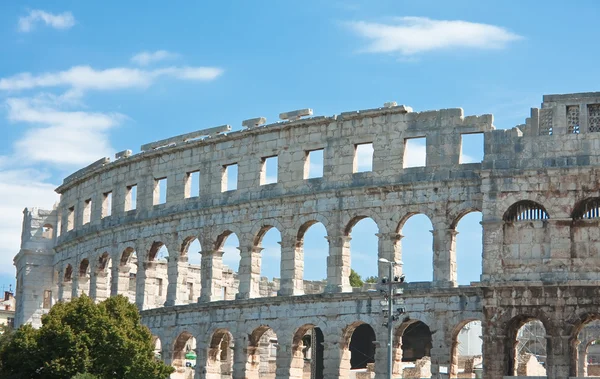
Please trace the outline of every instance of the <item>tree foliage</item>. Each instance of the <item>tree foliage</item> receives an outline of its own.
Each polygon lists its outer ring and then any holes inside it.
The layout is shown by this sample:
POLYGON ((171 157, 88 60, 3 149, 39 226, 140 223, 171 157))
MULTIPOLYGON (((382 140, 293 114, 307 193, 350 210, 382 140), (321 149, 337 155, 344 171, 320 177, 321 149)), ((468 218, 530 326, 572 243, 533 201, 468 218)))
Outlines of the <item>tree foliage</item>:
POLYGON ((376 283, 378 282, 378 278, 374 276, 371 276, 367 277, 364 281, 366 282, 364 283, 369 283, 371 284, 376 283))
POLYGON ((358 288, 362 287, 364 283, 363 282, 361 277, 357 272, 352 269, 351 268, 351 272, 349 278, 350 283, 351 287, 358 288))
POLYGON ((25 325, 18 329, 0 349, 0 377, 5 379, 30 378, 70 379, 79 374, 89 374, 99 379, 119 378, 128 379, 166 379, 174 369, 154 358, 152 339, 149 329, 142 325, 138 309, 123 296, 112 297, 98 304, 94 303, 89 297, 83 295, 67 303, 57 303, 42 319, 42 327, 36 330, 29 325, 25 325))

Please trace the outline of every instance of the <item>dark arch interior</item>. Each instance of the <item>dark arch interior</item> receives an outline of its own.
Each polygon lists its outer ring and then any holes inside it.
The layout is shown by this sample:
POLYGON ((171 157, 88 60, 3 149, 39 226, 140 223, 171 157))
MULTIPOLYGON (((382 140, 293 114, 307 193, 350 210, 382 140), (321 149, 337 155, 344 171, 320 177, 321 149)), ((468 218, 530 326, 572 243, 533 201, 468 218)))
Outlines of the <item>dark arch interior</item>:
POLYGON ((350 362, 351 364, 351 369, 359 369, 366 368, 368 363, 375 363, 375 346, 373 342, 375 341, 375 333, 371 326, 367 324, 362 324, 355 329, 352 335, 349 347, 351 354, 350 362))
POLYGON ((430 356, 430 352, 432 347, 432 338, 430 329, 426 324, 420 321, 417 321, 407 327, 402 336, 402 362, 413 362, 426 356, 430 356))

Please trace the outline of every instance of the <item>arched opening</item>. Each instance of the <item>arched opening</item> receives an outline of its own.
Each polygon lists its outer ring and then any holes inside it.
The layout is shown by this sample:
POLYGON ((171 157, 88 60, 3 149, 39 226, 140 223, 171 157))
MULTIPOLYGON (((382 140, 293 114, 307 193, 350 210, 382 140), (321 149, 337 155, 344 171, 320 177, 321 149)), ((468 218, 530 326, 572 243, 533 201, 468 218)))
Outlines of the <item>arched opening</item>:
POLYGON ((468 285, 472 282, 479 282, 482 271, 483 239, 483 229, 481 224, 482 218, 482 212, 474 211, 461 216, 455 228, 457 233, 456 238, 456 257, 457 283, 460 285, 468 285))
POLYGON ((53 238, 53 233, 54 229, 52 225, 50 224, 45 224, 42 228, 42 238, 51 239, 53 238))
POLYGON ((90 277, 90 269, 89 260, 86 258, 80 262, 78 276, 78 289, 77 294, 85 294, 89 296, 90 292, 90 285, 89 281, 90 277))
POLYGON ((323 358, 324 350, 324 336, 320 328, 313 325, 308 324, 302 326, 295 332, 292 343, 292 361, 289 379, 324 379, 324 362, 323 358))
POLYGON ((474 320, 466 323, 454 334, 452 344, 452 360, 450 378, 474 378, 481 377, 483 370, 482 347, 483 342, 482 337, 482 325, 480 320, 474 320))
POLYGON ((514 330, 511 334, 513 339, 512 342, 512 349, 509 349, 510 356, 507 375, 512 376, 546 376, 546 370, 545 366, 547 351, 546 330, 543 324, 540 320, 526 316, 520 316, 512 320, 509 330, 514 330))
POLYGON ((65 269, 64 271, 62 287, 62 299, 63 301, 67 301, 71 300, 72 294, 72 281, 73 269, 71 265, 72 264, 68 264, 65 269))
POLYGON ((354 330, 351 335, 348 347, 349 353, 349 367, 351 371, 351 377, 372 377, 375 373, 375 345, 376 337, 373 329, 369 324, 363 323, 354 328, 354 330))
POLYGON ((72 280, 72 272, 73 270, 71 265, 69 263, 66 267, 64 274, 64 282, 71 282, 72 280))
POLYGON ((148 261, 145 267, 145 275, 146 285, 145 290, 148 294, 148 308, 155 308, 162 307, 166 300, 168 281, 168 264, 169 252, 166 245, 160 241, 155 241, 150 248, 148 256, 148 261))
POLYGON ((507 222, 527 221, 540 220, 545 220, 549 218, 549 216, 544 207, 540 204, 533 201, 523 200, 511 205, 504 215, 503 220, 507 222))
POLYGON ((274 279, 280 278, 281 260, 281 233, 276 227, 270 226, 266 226, 260 232, 255 242, 255 247, 262 249, 260 252, 260 278, 259 291, 260 297, 264 297, 277 296, 277 292, 279 288, 279 284, 274 279))
POLYGON ((577 370, 577 377, 596 377, 600 376, 600 320, 595 319, 583 325, 577 335, 576 347, 577 351, 577 360, 576 364, 577 370))
POLYGON ((572 218, 575 220, 582 220, 596 219, 600 218, 600 198, 596 197, 594 198, 589 198, 582 201, 577 204, 572 213, 572 218))
POLYGON ((276 375, 277 336, 273 330, 267 326, 260 326, 252 332, 249 339, 249 343, 247 351, 248 353, 246 365, 246 377, 250 378, 275 379, 276 375))
POLYGON ((206 369, 206 379, 214 379, 231 378, 233 369, 233 337, 229 331, 225 329, 219 329, 214 332, 209 344, 209 348, 206 369))
POLYGON ((111 292, 112 274, 112 260, 108 252, 104 252, 98 259, 96 274, 95 296, 94 300, 98 302, 102 301, 106 299, 110 296, 111 292))
POLYGON ((162 343, 160 339, 160 338, 153 336, 154 351, 154 355, 155 359, 160 360, 162 360, 162 343))
POLYGON ((240 252, 240 244, 238 236, 234 233, 230 231, 227 231, 219 236, 217 244, 223 252, 222 260, 223 264, 221 287, 222 294, 221 297, 224 300, 235 300, 236 296, 238 292, 239 284, 238 274, 241 257, 240 252))
POLYGON ((178 374, 178 377, 187 379, 189 378, 193 378, 196 364, 196 340, 190 332, 182 332, 177 338, 173 346, 173 353, 172 366, 176 369, 175 373, 178 374))
POLYGON ((400 233, 402 236, 401 245, 403 268, 403 272, 408 281, 413 282, 433 281, 433 236, 431 232, 433 228, 431 221, 425 214, 415 214, 408 218, 401 227, 400 233))
POLYGON ((350 283, 353 288, 362 287, 367 283, 374 286, 377 282, 378 270, 378 257, 379 243, 377 235, 379 231, 378 226, 372 218, 364 217, 358 217, 348 225, 346 233, 351 238, 350 243, 350 256, 351 268, 350 283))
POLYGON ((298 232, 296 255, 297 259, 300 258, 303 262, 303 266, 304 294, 316 294, 324 292, 327 281, 327 259, 329 255, 329 244, 327 240, 327 232, 325 226, 321 223, 314 220, 303 225, 298 232))
POLYGON ((400 325, 396 331, 395 342, 395 352, 393 369, 394 375, 398 375, 404 378, 431 378, 431 360, 432 334, 427 324, 417 320, 407 320, 400 325))
POLYGON ((117 274, 113 279, 113 285, 111 289, 111 295, 122 295, 128 298, 130 302, 135 303, 136 297, 136 283, 138 264, 137 253, 133 248, 129 247, 122 252, 118 267, 117 274))
POLYGON ((181 283, 185 283, 185 299, 181 299, 186 303, 195 303, 200 295, 201 283, 201 246, 197 237, 189 237, 184 242, 182 247, 177 269, 177 278, 169 279, 174 281, 173 285, 177 286, 181 283))

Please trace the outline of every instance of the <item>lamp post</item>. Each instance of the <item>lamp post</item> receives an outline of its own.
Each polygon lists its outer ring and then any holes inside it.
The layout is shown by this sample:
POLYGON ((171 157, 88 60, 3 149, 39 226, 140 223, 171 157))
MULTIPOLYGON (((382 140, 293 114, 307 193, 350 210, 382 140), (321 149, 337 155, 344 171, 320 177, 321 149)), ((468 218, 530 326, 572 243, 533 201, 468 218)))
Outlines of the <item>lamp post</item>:
MULTIPOLYGON (((393 365, 393 322, 397 320, 398 318, 393 309, 394 303, 394 286, 403 283, 405 278, 403 274, 401 277, 394 276, 393 267, 402 263, 390 261, 384 258, 380 258, 379 262, 385 263, 389 264, 389 273, 387 279, 385 277, 380 280, 382 285, 387 285, 388 308, 387 317, 388 339, 387 351, 388 375, 387 374, 388 379, 392 379, 393 365)), ((403 308, 398 308, 398 314, 405 313, 403 308)), ((382 289, 382 291, 386 291, 382 289)))

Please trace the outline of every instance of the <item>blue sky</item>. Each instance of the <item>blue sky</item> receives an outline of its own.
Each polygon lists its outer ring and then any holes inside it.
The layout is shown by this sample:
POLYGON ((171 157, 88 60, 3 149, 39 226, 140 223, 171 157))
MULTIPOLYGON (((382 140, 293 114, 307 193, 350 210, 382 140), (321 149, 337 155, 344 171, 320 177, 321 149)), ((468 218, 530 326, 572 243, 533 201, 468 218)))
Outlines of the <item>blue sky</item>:
MULTIPOLYGON (((494 113, 496 128, 509 128, 524 122, 530 107, 539 106, 542 94, 593 91, 598 82, 596 28, 600 4, 591 0, 566 4, 562 1, 351 1, 159 2, 4 1, 0 5, 0 210, 0 284, 14 282, 13 256, 18 250, 23 206, 51 206, 56 199, 52 191, 64 176, 97 159, 128 148, 136 152, 141 144, 181 133, 228 123, 238 130, 242 119, 263 116, 274 122, 280 112, 309 107, 318 115, 330 115, 344 111, 377 107, 392 99, 417 111, 461 106, 467 114, 494 113)), ((431 238, 426 220, 411 220, 403 232, 406 251, 420 251, 404 258, 411 281, 426 279, 427 246, 431 238)), ((459 225, 459 257, 466 256, 462 270, 475 281, 481 269, 473 258, 480 255, 480 227, 474 214, 459 225)), ((374 275, 373 247, 367 238, 375 228, 360 224, 352 235, 356 258, 363 275, 374 275)), ((326 246, 316 231, 306 239, 307 256, 319 257, 311 266, 322 268, 326 246)), ((278 275, 274 263, 266 265, 265 276, 278 275)), ((263 244, 275 246, 276 237, 268 237, 263 244)))

